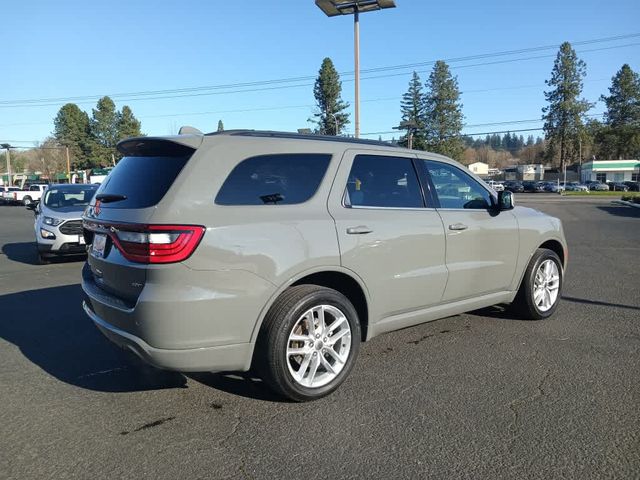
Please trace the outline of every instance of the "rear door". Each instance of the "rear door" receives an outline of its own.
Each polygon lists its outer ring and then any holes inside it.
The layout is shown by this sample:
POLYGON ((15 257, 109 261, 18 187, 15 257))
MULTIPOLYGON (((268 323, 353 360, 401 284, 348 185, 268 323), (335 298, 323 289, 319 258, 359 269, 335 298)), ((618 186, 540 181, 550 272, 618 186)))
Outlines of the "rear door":
POLYGON ((356 273, 365 283, 371 299, 372 322, 392 315, 415 310, 438 303, 442 296, 446 282, 444 230, 440 217, 431 205, 426 204, 414 164, 415 156, 404 153, 346 150, 329 199, 329 210, 335 221, 340 248, 342 265, 356 273))
POLYGON ((90 279, 103 291, 127 303, 135 303, 146 281, 148 265, 129 261, 114 244, 114 237, 121 231, 133 231, 129 238, 134 238, 136 229, 141 229, 150 222, 156 206, 160 202, 184 167, 195 150, 190 147, 161 139, 150 139, 131 144, 124 144, 126 156, 121 159, 99 188, 84 216, 85 237, 88 245, 88 265, 90 269, 90 279))
POLYGON ((420 160, 420 166, 429 183, 431 193, 443 222, 446 233, 446 264, 449 274, 443 301, 447 302, 465 299, 501 291, 508 290, 515 272, 519 247, 519 237, 517 221, 512 211, 497 212, 493 207, 492 193, 463 169, 449 163, 430 160, 420 160))

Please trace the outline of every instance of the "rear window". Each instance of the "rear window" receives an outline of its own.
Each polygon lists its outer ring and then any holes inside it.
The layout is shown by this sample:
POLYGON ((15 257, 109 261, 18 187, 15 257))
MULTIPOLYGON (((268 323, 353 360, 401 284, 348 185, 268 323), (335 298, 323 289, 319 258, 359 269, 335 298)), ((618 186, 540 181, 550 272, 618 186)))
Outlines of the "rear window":
POLYGON ((276 205, 297 204, 305 202, 313 196, 317 190, 327 169, 331 158, 330 154, 274 154, 248 158, 237 165, 228 176, 217 195, 215 201, 218 205, 276 205))
POLYGON ((144 208, 156 205, 164 196, 190 157, 188 154, 184 156, 129 156, 123 157, 101 185, 96 194, 104 194, 125 195, 126 199, 102 204, 102 208, 144 208))

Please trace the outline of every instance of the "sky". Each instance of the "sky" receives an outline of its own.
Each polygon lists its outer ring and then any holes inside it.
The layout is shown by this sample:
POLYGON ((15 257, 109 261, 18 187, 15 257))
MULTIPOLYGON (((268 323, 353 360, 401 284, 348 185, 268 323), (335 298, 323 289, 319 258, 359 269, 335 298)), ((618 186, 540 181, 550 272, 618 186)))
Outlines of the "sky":
MULTIPOLYGON (((353 16, 327 18, 312 0, 237 1, 59 0, 24 0, 3 5, 0 32, 3 66, 0 76, 0 142, 22 147, 32 146, 52 133, 54 116, 65 103, 74 102, 90 114, 100 96, 111 95, 119 109, 128 104, 147 135, 175 134, 181 125, 190 125, 204 132, 216 131, 219 119, 226 129, 246 128, 291 131, 314 126, 307 121, 314 113, 313 83, 323 58, 330 56, 342 78, 342 98, 353 106, 353 16)), ((458 80, 465 119, 465 134, 540 128, 545 89, 560 42, 569 41, 587 66, 583 97, 596 104, 590 113, 596 116, 605 110, 599 97, 608 92, 612 76, 626 63, 640 73, 640 2, 636 0, 540 0, 533 2, 451 0, 447 2, 396 0, 397 8, 360 14, 361 137, 387 139, 399 135, 392 129, 400 122, 400 101, 414 69, 425 81, 436 59, 447 61, 458 80)), ((541 130, 522 133, 542 136, 541 130)), ((349 133, 354 132, 352 112, 349 133)))

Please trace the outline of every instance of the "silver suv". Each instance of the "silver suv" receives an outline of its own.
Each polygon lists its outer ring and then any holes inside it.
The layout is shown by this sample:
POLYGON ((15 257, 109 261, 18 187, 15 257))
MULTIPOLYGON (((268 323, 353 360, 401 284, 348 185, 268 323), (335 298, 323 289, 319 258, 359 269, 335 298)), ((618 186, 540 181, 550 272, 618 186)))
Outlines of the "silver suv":
POLYGON ((568 251, 560 221, 529 208, 514 207, 511 192, 495 192, 458 163, 439 155, 398 148, 379 142, 286 133, 251 131, 127 139, 117 146, 124 157, 100 187, 83 218, 89 257, 83 271, 84 309, 99 329, 111 340, 159 368, 181 371, 248 371, 252 366, 275 391, 295 401, 312 400, 331 393, 346 379, 354 364, 361 343, 382 333, 495 304, 511 304, 519 316, 532 319, 549 318, 559 303, 568 251))

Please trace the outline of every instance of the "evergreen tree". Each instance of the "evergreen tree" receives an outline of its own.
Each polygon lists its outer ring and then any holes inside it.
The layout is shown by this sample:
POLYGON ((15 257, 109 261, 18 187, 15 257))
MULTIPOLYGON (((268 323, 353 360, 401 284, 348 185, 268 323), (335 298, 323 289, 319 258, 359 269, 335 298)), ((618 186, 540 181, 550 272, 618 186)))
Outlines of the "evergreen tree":
POLYGON ((129 107, 125 105, 117 115, 117 125, 116 123, 117 137, 118 141, 126 138, 142 136, 140 121, 136 119, 129 107))
POLYGON ((75 104, 68 103, 59 110, 54 120, 54 137, 58 143, 69 148, 70 156, 74 166, 84 166, 88 161, 90 145, 89 116, 75 104))
POLYGON ((543 108, 544 131, 549 144, 548 156, 552 158, 558 155, 562 169, 568 161, 577 157, 579 139, 584 128, 585 114, 593 106, 588 102, 580 97, 583 86, 583 79, 586 74, 586 64, 578 58, 570 43, 564 42, 560 47, 554 65, 550 79, 545 82, 552 89, 543 93, 549 105, 543 108))
POLYGON ((596 140, 602 144, 602 152, 607 156, 615 158, 635 157, 640 155, 640 75, 632 70, 629 65, 625 63, 612 79, 612 83, 609 89, 610 95, 601 97, 607 107, 605 114, 606 127, 596 135, 596 140))
POLYGON ((464 146, 460 136, 463 125, 462 105, 460 101, 460 94, 456 78, 451 75, 448 65, 443 61, 437 61, 426 83, 426 91, 424 101, 424 119, 425 139, 428 150, 443 154, 458 160, 462 159, 464 146))
POLYGON ((343 132, 344 128, 349 122, 349 114, 343 111, 349 107, 348 103, 342 101, 341 96, 341 84, 339 75, 330 58, 325 58, 322 63, 314 87, 314 94, 316 101, 318 112, 314 114, 315 119, 308 120, 317 124, 316 132, 320 134, 329 135, 338 135, 343 132))
POLYGON ((221 118, 218 122, 217 128, 217 132, 220 132, 224 131, 224 126, 222 121, 221 118))
POLYGON ((530 146, 534 144, 534 139, 533 135, 530 135, 527 137, 526 146, 530 146))
POLYGON ((403 96, 401 102, 401 122, 398 128, 401 130, 406 130, 406 135, 402 136, 399 141, 400 145, 407 147, 410 133, 412 136, 412 149, 425 150, 426 144, 424 134, 424 124, 423 120, 424 114, 424 101, 421 81, 418 74, 414 70, 412 78, 409 83, 409 87, 407 91, 403 96))
POLYGON ((91 153, 91 160, 94 165, 110 165, 116 153, 115 146, 117 142, 118 134, 117 124, 118 117, 114 103, 107 95, 98 101, 96 108, 92 110, 92 117, 90 123, 90 127, 92 140, 91 153))

